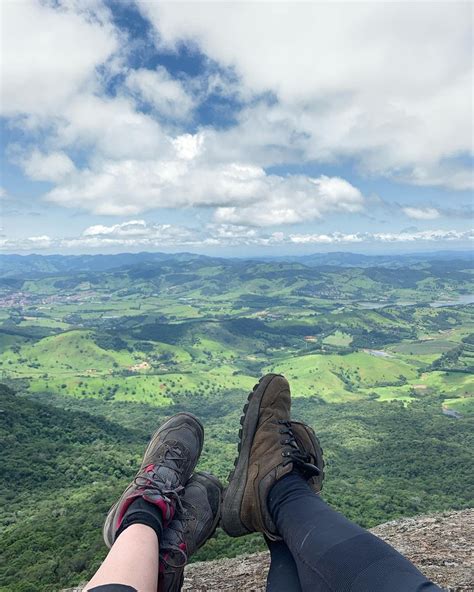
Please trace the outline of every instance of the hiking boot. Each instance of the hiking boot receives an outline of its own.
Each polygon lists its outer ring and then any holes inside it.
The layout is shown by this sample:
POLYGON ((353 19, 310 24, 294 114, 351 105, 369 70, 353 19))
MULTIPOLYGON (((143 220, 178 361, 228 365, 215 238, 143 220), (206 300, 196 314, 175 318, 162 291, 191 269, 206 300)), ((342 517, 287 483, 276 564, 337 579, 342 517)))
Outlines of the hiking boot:
MULTIPOLYGON (((268 374, 262 378, 250 394, 241 419, 242 428, 239 432, 239 453, 235 463, 235 468, 229 476, 229 484, 224 495, 221 523, 224 530, 231 536, 241 536, 255 531, 264 533, 270 540, 279 540, 279 536, 267 508, 267 496, 274 483, 293 470, 295 466, 303 470, 308 479, 320 474, 320 469, 308 462, 309 457, 305 450, 301 450, 292 432, 290 415, 291 403, 289 384, 282 375, 268 374)), ((299 429, 300 435, 300 442, 309 445, 311 439, 307 431, 299 429)))
POLYGON ((174 518, 165 530, 160 546, 159 592, 174 592, 180 590, 184 579, 184 568, 190 556, 196 552, 214 533, 220 518, 220 514, 222 494, 222 485, 215 476, 205 473, 195 473, 186 484, 184 494, 181 499, 181 506, 177 510, 174 518))
POLYGON ((204 436, 203 426, 195 416, 189 413, 178 413, 163 424, 153 435, 144 455, 140 469, 134 479, 125 490, 116 504, 110 509, 103 528, 103 535, 106 545, 110 548, 115 540, 117 531, 122 523, 126 511, 132 502, 139 497, 156 506, 161 510, 163 521, 163 526, 167 526, 174 516, 176 504, 179 500, 179 496, 184 490, 184 486, 190 477, 201 454, 204 436))

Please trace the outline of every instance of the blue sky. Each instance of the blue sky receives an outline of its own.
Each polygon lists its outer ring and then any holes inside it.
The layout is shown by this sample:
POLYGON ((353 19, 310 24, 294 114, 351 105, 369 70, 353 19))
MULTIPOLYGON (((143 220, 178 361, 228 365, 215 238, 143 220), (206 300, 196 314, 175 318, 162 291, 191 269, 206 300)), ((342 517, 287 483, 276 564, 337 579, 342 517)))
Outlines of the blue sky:
POLYGON ((473 184, 471 23, 468 3, 299 3, 205 3, 80 0, 7 2, 3 10, 1 126, 2 156, 0 244, 5 252, 81 253, 156 250, 238 255, 298 253, 337 250, 385 253, 469 248, 472 243, 473 184))

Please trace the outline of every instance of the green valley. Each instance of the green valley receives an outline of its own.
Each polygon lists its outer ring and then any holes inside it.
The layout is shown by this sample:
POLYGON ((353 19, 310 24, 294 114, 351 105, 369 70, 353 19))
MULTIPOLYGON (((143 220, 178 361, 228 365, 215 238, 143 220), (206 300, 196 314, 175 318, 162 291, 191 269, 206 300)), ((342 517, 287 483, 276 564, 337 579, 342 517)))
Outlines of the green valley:
MULTIPOLYGON (((474 494, 467 478, 472 472, 472 440, 474 416, 474 277, 470 258, 463 256, 371 258, 324 257, 283 260, 231 260, 187 255, 144 254, 104 257, 0 257, 0 378, 1 498, 4 510, 0 531, 0 592, 52 591, 85 579, 104 556, 100 527, 108 507, 133 473, 148 437, 163 420, 179 410, 189 410, 204 420, 206 441, 200 467, 214 472, 224 481, 234 458, 239 414, 247 394, 258 377, 267 372, 282 372, 292 384, 294 415, 313 425, 323 441, 327 460, 326 499, 362 525, 370 526, 391 518, 472 505, 474 494)), ((196 556, 204 560, 261 548, 259 536, 230 540, 220 531, 196 556)))

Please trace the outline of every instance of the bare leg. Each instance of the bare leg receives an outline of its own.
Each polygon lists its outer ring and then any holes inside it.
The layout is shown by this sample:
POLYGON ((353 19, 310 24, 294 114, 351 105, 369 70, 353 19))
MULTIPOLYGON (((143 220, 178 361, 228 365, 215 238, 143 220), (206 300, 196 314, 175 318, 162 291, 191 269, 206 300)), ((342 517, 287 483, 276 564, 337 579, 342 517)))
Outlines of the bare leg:
POLYGON ((96 573, 85 587, 84 591, 90 591, 96 587, 108 584, 120 584, 128 586, 140 592, 156 592, 158 583, 159 551, 158 539, 154 530, 148 526, 141 524, 133 524, 122 532, 113 545, 104 561, 96 573))

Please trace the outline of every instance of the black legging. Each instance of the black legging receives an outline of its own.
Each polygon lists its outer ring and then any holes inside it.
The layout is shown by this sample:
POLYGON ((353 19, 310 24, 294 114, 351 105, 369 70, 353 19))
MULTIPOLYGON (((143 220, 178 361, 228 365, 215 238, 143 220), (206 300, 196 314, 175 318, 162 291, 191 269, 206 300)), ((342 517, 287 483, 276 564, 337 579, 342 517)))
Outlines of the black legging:
POLYGON ((302 476, 294 471, 276 483, 271 490, 268 499, 268 507, 277 528, 285 542, 267 542, 271 553, 271 563, 267 583, 267 592, 429 592, 442 591, 439 587, 432 583, 408 560, 389 545, 332 509, 317 495, 313 492, 302 476))

